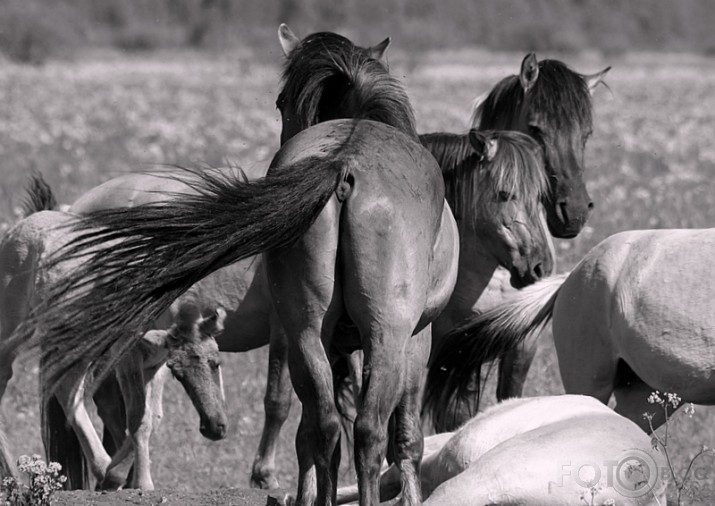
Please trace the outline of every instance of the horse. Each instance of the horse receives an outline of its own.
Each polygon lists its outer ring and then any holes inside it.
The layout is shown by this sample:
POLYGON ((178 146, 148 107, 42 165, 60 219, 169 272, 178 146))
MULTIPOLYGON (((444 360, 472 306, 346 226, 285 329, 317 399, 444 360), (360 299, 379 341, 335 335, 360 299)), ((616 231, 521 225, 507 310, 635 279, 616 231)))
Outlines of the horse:
MULTIPOLYGON (((457 221, 462 248, 484 248, 481 256, 489 259, 490 264, 503 265, 512 270, 516 284, 533 283, 533 270, 550 271, 551 259, 547 256, 540 262, 537 253, 546 249, 543 228, 534 217, 535 207, 545 186, 539 175, 542 163, 538 147, 523 135, 494 132, 474 133, 471 140, 467 135, 447 139, 439 144, 444 154, 446 145, 460 154, 459 163, 444 163, 442 167, 443 177, 450 189, 446 199, 452 209, 462 206, 457 221), (505 226, 511 227, 525 245, 533 242, 534 260, 521 277, 515 266, 524 259, 514 258, 507 248, 511 239, 504 234, 505 226), (487 143, 490 156, 482 156, 487 143), (497 195, 496 199, 489 200, 488 195, 497 195)), ((288 380, 285 338, 272 306, 261 255, 242 260, 244 268, 227 267, 211 275, 224 280, 197 290, 207 301, 217 297, 232 299, 231 309, 223 331, 217 338, 221 351, 246 351, 270 343, 270 353, 267 390, 264 402, 266 421, 252 470, 251 485, 263 488, 278 488, 275 476, 275 454, 279 432, 288 415, 292 390, 288 380)), ((123 175, 108 181, 84 194, 70 207, 74 213, 85 214, 102 209, 135 206, 160 200, 179 190, 190 191, 190 185, 167 177, 167 173, 149 174, 137 173, 123 175)), ((386 41, 367 50, 375 59, 381 57, 387 45, 386 41)), ((252 179, 263 175, 259 167, 246 175, 252 179)))
MULTIPOLYGON (((184 324, 160 345, 156 335, 146 335, 144 341, 153 340, 152 347, 134 350, 132 356, 121 364, 117 371, 127 406, 127 424, 137 455, 137 469, 134 483, 143 488, 152 488, 148 465, 148 436, 151 430, 151 410, 145 407, 145 383, 150 380, 162 363, 167 362, 188 393, 200 415, 202 433, 213 440, 225 436, 226 427, 222 387, 218 365, 218 349, 212 335, 220 331, 222 316, 218 314, 213 318, 200 323, 195 319, 201 339, 198 339, 191 320, 186 317, 178 321, 184 324), (131 378, 139 378, 138 382, 131 383, 131 378)), ((0 241, 0 327, 3 333, 0 343, 0 400, 12 375, 12 363, 24 344, 13 336, 13 332, 62 278, 81 264, 81 259, 54 265, 47 260, 74 237, 67 225, 75 218, 71 215, 56 211, 35 210, 31 215, 19 221, 0 241)), ((43 405, 43 438, 50 460, 63 458, 79 444, 96 479, 101 483, 111 462, 92 425, 83 402, 83 368, 79 365, 55 391, 55 397, 43 405), (73 432, 63 430, 66 413, 73 432)), ((66 465, 67 470, 77 470, 77 474, 70 473, 71 486, 86 486, 82 465, 66 465)), ((35 328, 37 338, 44 344, 42 326, 35 328)), ((41 373, 41 384, 47 379, 41 373)))
MULTIPOLYGON (((393 418, 393 456, 403 472, 405 495, 419 504, 417 477, 422 438, 419 421, 419 392, 429 349, 429 324, 443 307, 454 285, 458 252, 457 227, 445 199, 442 173, 434 159, 419 142, 411 108, 401 84, 378 62, 340 35, 324 32, 299 40, 282 25, 278 35, 288 56, 278 105, 283 119, 282 144, 264 179, 250 181, 198 172, 193 194, 155 204, 97 212, 77 223, 101 227, 85 234, 58 259, 94 254, 60 291, 77 294, 68 304, 45 306, 33 315, 51 329, 55 346, 89 357, 98 373, 112 364, 96 362, 109 348, 130 346, 136 338, 131 331, 115 336, 98 330, 119 324, 136 329, 158 315, 176 296, 206 275, 238 259, 263 253, 272 299, 288 339, 290 377, 304 407, 296 442, 299 464, 298 504, 334 504, 339 453, 339 418, 335 407, 328 354, 332 345, 364 349, 363 387, 355 426, 355 453, 363 504, 376 504, 379 464, 386 451, 388 419, 393 418), (126 297, 126 310, 103 321, 97 317, 126 297), (66 316, 83 314, 82 327, 66 316), (72 325, 72 332, 58 332, 72 325)), ((63 353, 50 356, 50 377, 61 378, 77 359, 63 353)))
MULTIPOLYGON (((509 400, 493 406, 470 420, 456 431, 439 434, 425 438, 425 454, 422 461, 421 485, 425 506, 530 504, 536 505, 608 504, 609 499, 615 504, 626 506, 662 505, 666 503, 665 491, 667 483, 660 472, 668 468, 664 455, 652 448, 650 438, 632 422, 614 412, 590 396, 560 395, 509 400)), ((381 501, 392 500, 399 492, 399 473, 393 465, 380 475, 381 501)), ((338 489, 338 505, 357 500, 357 487, 349 486, 338 489)))
POLYGON ((483 363, 518 345, 532 333, 551 321, 561 378, 567 393, 590 395, 605 403, 615 394, 616 412, 628 418, 648 432, 665 422, 663 410, 654 410, 647 398, 655 390, 677 393, 684 401, 702 404, 715 404, 712 373, 715 344, 715 313, 712 306, 715 290, 710 282, 708 259, 715 245, 715 229, 664 229, 625 231, 608 237, 589 251, 570 273, 544 279, 524 289, 504 304, 471 319, 442 340, 430 367, 427 385, 428 408, 439 414, 451 397, 464 395, 466 391, 462 375, 478 370, 483 363), (642 413, 655 411, 650 422, 642 413))
MULTIPOLYGON (((531 135, 541 146, 545 162, 544 169, 549 182, 549 189, 542 199, 550 232, 556 237, 573 237, 581 230, 592 207, 583 179, 583 161, 585 145, 592 130, 592 94, 605 77, 610 67, 591 75, 578 74, 558 60, 537 60, 534 53, 528 53, 522 62, 520 73, 503 79, 486 95, 476 100, 471 127, 481 129, 495 128, 520 131, 531 135)), ((469 254, 460 254, 457 284, 448 305, 433 324, 433 346, 465 319, 500 304, 505 297, 514 292, 509 273, 483 254, 478 242, 471 246, 462 243, 462 249, 470 248, 469 254)), ((522 346, 514 349, 500 360, 497 390, 497 400, 521 396, 528 371, 535 355, 538 335, 534 335, 522 346)), ((421 140, 442 166, 463 162, 465 155, 448 148, 457 134, 421 134, 421 140)), ((435 419, 437 432, 455 429, 476 413, 476 406, 466 403, 448 410, 454 416, 435 419)), ((550 274, 554 264, 543 263, 533 277, 534 281, 550 274)))

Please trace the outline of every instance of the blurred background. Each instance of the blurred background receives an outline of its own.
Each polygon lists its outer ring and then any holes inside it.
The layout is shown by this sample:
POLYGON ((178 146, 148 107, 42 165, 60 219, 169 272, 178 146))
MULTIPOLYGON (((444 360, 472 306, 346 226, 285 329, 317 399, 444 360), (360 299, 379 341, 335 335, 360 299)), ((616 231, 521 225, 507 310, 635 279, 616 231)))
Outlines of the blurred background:
MULTIPOLYGON (((623 229, 715 226, 715 10, 712 0, 350 0, 0 0, 0 236, 20 218, 28 173, 41 171, 62 204, 69 204, 89 189, 123 172, 149 169, 157 164, 266 165, 279 147, 280 117, 275 107, 283 58, 276 36, 278 24, 286 21, 299 37, 320 30, 338 31, 364 47, 392 36, 388 57, 391 72, 405 83, 421 132, 466 132, 474 98, 490 90, 502 78, 517 73, 526 51, 536 51, 539 58, 558 58, 585 75, 612 66, 605 83, 593 96, 594 132, 586 147, 585 178, 596 207, 585 229, 574 240, 556 240, 559 272, 570 270, 597 242, 623 229)), ((194 491, 246 485, 262 427, 267 349, 227 355, 223 363, 231 426, 226 440, 210 443, 198 433, 198 417, 177 381, 170 381, 165 392, 165 418, 153 435, 152 470, 156 487, 194 491)), ((36 359, 19 359, 0 412, 14 455, 43 453, 39 432, 36 359)), ((704 443, 715 447, 715 407, 698 407, 692 419, 685 417, 671 434, 674 462, 682 471, 704 443)), ((546 332, 526 387, 526 396, 563 393, 551 336, 546 332)), ((300 407, 296 400, 277 452, 280 483, 291 490, 296 484, 295 435, 300 407)), ((697 484, 713 492, 694 504, 715 504, 715 463, 697 484)), ((355 479, 344 461, 343 484, 355 479)), ((486 396, 494 399, 493 385, 486 396)))
POLYGON ((544 50, 577 51, 594 49, 609 54, 619 54, 630 50, 681 51, 715 55, 714 7, 710 0, 454 0, 137 0, 0 0, 0 53, 13 60, 37 63, 56 55, 68 56, 90 47, 108 47, 131 51, 187 47, 207 49, 219 49, 260 47, 272 37, 278 22, 299 26, 306 33, 318 30, 333 30, 351 36, 360 35, 371 40, 390 35, 402 49, 420 50, 450 47, 479 46, 493 50, 544 50))

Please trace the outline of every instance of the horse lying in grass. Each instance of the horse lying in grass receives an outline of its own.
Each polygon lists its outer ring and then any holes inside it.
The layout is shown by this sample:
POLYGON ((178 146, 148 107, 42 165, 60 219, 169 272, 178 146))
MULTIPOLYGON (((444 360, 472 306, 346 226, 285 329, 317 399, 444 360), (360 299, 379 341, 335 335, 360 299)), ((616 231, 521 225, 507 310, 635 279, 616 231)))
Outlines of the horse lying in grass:
POLYGON ((550 320, 562 381, 567 393, 591 395, 606 404, 615 393, 616 411, 650 433, 650 426, 643 413, 655 412, 651 424, 656 428, 665 422, 663 410, 655 410, 647 401, 653 390, 677 393, 683 401, 709 405, 715 403, 715 382, 712 372, 715 365, 715 286, 712 282, 709 259, 715 249, 715 229, 628 230, 609 237, 591 249, 570 273, 546 279, 522 290, 506 303, 469 320, 442 341, 432 360, 427 383, 427 407, 438 414, 450 401, 450 397, 469 395, 463 378, 479 370, 482 364, 517 346, 550 320))
MULTIPOLYGON (((597 86, 602 82, 610 67, 591 75, 579 74, 558 60, 538 60, 532 52, 523 59, 519 74, 504 78, 485 96, 476 102, 471 126, 479 130, 494 129, 519 131, 529 135, 539 144, 544 160, 542 169, 550 184, 542 199, 551 235, 567 239, 576 236, 584 225, 593 206, 584 182, 584 150, 592 129, 592 95, 597 86)), ((478 243, 462 243, 457 283, 447 306, 433 324, 433 348, 447 334, 464 320, 500 304, 510 294, 515 292, 511 274, 483 252, 484 248, 478 243)), ((536 351, 537 335, 500 359, 497 400, 521 396, 526 377, 536 351)), ((467 134, 421 134, 421 141, 433 154, 444 170, 451 165, 468 163, 469 151, 456 151, 453 146, 464 145, 467 134)), ((455 429, 476 413, 476 406, 464 402, 448 409, 432 420, 438 432, 455 429)), ((552 265, 544 262, 532 276, 533 282, 551 274, 552 265)))
MULTIPOLYGON (((549 506, 583 504, 616 504, 620 506, 664 505, 666 484, 660 472, 668 469, 664 455, 652 448, 650 438, 633 423, 589 396, 562 395, 509 400, 493 406, 469 421, 455 432, 439 434, 425 438, 425 451, 421 468, 421 486, 425 506, 538 505, 549 506)), ((400 492, 400 475, 394 464, 380 475, 380 500, 393 500, 400 492)), ((357 501, 357 486, 339 488, 337 504, 357 501)))
MULTIPOLYGON (((217 440, 226 435, 226 421, 217 345, 213 336, 221 330, 224 312, 203 320, 190 305, 178 312, 184 316, 176 320, 176 327, 163 333, 144 334, 144 347, 131 351, 131 355, 121 363, 117 371, 126 405, 127 426, 136 455, 135 486, 148 489, 153 487, 149 473, 148 436, 151 430, 151 408, 147 407, 145 386, 164 360, 184 387, 200 415, 202 435, 217 440)), ((8 231, 0 243, 0 327, 3 333, 0 342, 0 400, 12 375, 12 364, 22 343, 11 335, 15 329, 31 311, 48 290, 80 265, 82 259, 47 266, 46 261, 73 238, 69 225, 75 218, 71 215, 55 211, 38 211, 23 219, 8 231)), ((78 366, 57 389, 54 397, 63 408, 59 411, 52 398, 43 408, 43 418, 47 416, 43 433, 49 460, 61 461, 67 471, 83 469, 81 464, 62 462, 66 456, 78 454, 75 447, 73 452, 66 445, 78 444, 89 463, 90 470, 99 483, 103 482, 111 461, 92 425, 83 402, 84 384, 83 366, 78 366), (64 431, 64 413, 73 430, 69 434, 64 431), (58 425, 54 417, 62 415, 62 422, 58 425)), ((72 487, 87 486, 82 472, 67 474, 72 487)), ((43 328, 34 329, 36 337, 43 343, 43 328)), ((114 478, 107 486, 117 485, 114 478)))

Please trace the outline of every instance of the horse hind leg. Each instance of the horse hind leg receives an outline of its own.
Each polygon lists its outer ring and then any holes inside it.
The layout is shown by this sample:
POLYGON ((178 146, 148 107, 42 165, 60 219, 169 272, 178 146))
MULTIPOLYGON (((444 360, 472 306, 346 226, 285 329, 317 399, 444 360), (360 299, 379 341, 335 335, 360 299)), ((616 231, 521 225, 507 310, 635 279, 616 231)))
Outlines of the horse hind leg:
POLYGON ((266 393, 264 399, 265 422, 258 450, 253 463, 250 485, 254 488, 269 489, 277 489, 279 485, 276 475, 276 467, 275 458, 280 432, 290 412, 292 389, 288 367, 288 343, 277 318, 274 315, 271 319, 271 335, 269 347, 269 360, 266 393))
POLYGON ((303 506, 335 504, 340 453, 340 418, 335 404, 332 381, 332 373, 326 350, 343 309, 340 284, 336 274, 337 257, 339 206, 336 199, 332 199, 304 236, 289 248, 279 251, 267 252, 265 256, 272 297, 279 317, 287 336, 290 378, 303 408, 296 441, 299 470, 297 504, 303 506))
MULTIPOLYGON (((614 410, 619 414, 629 419, 635 423, 648 434, 665 423, 666 419, 663 406, 648 402, 649 396, 656 390, 640 379, 625 361, 620 360, 618 370, 618 378, 614 392, 616 403, 614 410), (650 420, 644 414, 650 414, 650 420)), ((677 407, 667 404, 668 412, 672 413, 677 407)))
POLYGON ((507 353, 499 362, 499 380, 497 384, 497 399, 499 402, 516 397, 521 397, 524 391, 524 385, 536 352, 538 341, 541 333, 534 333, 527 337, 523 343, 507 353))
MULTIPOLYGON (((417 335, 412 338, 407 355, 405 383, 402 396, 395 410, 394 418, 393 455, 394 462, 401 472, 402 503, 409 505, 421 504, 422 496, 420 485, 420 466, 423 453, 423 440, 421 419, 420 415, 422 387, 425 379, 425 374, 431 346, 431 330, 429 325, 417 335)), ((381 500, 391 499, 381 494, 381 500)))

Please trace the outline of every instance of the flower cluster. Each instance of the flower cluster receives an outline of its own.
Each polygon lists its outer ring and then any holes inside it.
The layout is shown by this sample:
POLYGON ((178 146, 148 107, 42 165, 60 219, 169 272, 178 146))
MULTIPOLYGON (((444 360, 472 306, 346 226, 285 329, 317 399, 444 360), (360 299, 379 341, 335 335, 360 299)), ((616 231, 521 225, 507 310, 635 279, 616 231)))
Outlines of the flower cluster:
POLYGON ((49 506, 54 492, 61 489, 66 480, 66 476, 60 475, 61 465, 52 461, 48 466, 39 455, 23 455, 18 460, 17 465, 19 472, 25 474, 29 485, 12 477, 5 478, 2 483, 2 506, 49 506))

